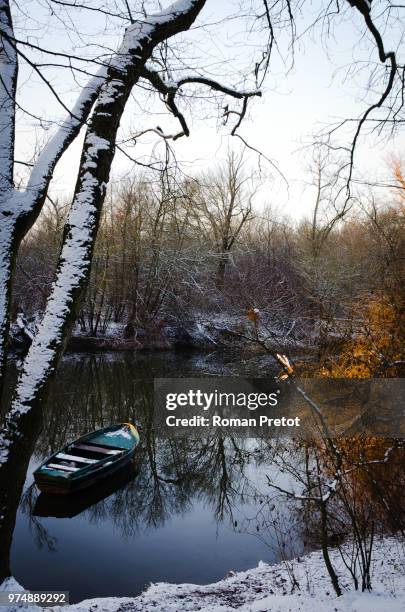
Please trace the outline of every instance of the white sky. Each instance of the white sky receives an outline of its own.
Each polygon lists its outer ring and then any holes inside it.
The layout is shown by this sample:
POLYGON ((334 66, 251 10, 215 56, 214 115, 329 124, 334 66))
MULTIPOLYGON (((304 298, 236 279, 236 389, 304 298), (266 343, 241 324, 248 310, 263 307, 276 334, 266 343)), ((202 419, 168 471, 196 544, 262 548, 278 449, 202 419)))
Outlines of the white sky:
MULTIPOLYGON (((314 196, 307 183, 311 180, 308 171, 309 151, 302 151, 303 145, 311 142, 313 134, 322 127, 345 117, 357 117, 366 107, 363 97, 370 68, 367 64, 361 74, 345 78, 345 66, 352 65, 354 61, 377 60, 377 54, 370 43, 361 37, 361 20, 348 5, 345 18, 341 18, 328 42, 328 49, 321 43, 321 27, 303 37, 295 48, 295 67, 285 75, 283 65, 276 55, 268 78, 263 88, 263 97, 250 104, 250 115, 239 132, 251 143, 274 161, 289 181, 289 189, 269 166, 271 176, 264 184, 259 197, 260 202, 271 204, 286 214, 299 218, 310 210, 314 196)), ((70 9, 62 10, 63 21, 49 15, 45 0, 26 0, 27 19, 18 16, 19 37, 29 25, 31 41, 49 49, 80 54, 95 53, 95 44, 115 49, 122 34, 121 20, 117 20, 115 32, 111 23, 105 31, 105 19, 92 12, 70 9), (68 20, 70 15, 82 36, 78 37, 68 20)), ((235 19, 210 28, 209 33, 199 28, 183 36, 180 45, 180 57, 193 56, 193 64, 219 76, 224 84, 237 86, 240 72, 246 63, 252 65, 258 54, 259 34, 248 36, 244 31, 247 21, 235 19)), ((191 129, 191 136, 174 142, 174 146, 179 160, 187 160, 186 169, 191 173, 210 167, 219 159, 223 159, 229 145, 238 146, 238 141, 228 139, 229 127, 220 127, 214 117, 216 109, 211 106, 200 105, 191 111, 182 107, 191 129)), ((389 175, 387 163, 390 155, 400 153, 404 146, 404 136, 385 142, 370 136, 362 139, 356 158, 356 176, 366 180, 383 179, 389 175)), ((134 99, 129 105, 122 124, 121 137, 128 137, 128 133, 159 125, 168 133, 178 128, 159 102, 134 89, 134 99)), ((65 113, 37 75, 23 66, 20 72, 20 104, 33 113, 46 119, 60 119, 65 113)), ((80 140, 65 155, 55 173, 52 189, 54 196, 71 193, 74 186, 80 154, 80 140)), ((30 159, 37 139, 47 137, 36 121, 19 113, 16 159, 24 160, 30 159)), ((50 68, 46 73, 67 105, 71 106, 78 91, 70 71, 50 68)), ((238 10, 234 0, 209 0, 198 23, 215 21, 238 10)), ((297 30, 301 35, 319 10, 319 1, 307 2, 302 18, 297 18, 297 30)), ((130 152, 146 161, 156 141, 148 135, 130 152)), ((113 169, 113 180, 132 171, 133 165, 121 154, 117 154, 113 169)), ((280 34, 280 46, 285 48, 288 43, 287 35, 280 34)), ((112 7, 121 2, 105 0, 104 5, 112 7)), ((378 99, 380 91, 374 91, 368 101, 378 99)), ((387 44, 393 44, 394 33, 390 31, 387 44)), ((101 5, 88 0, 89 5, 101 5)), ((241 3, 245 9, 250 2, 241 3)), ((140 3, 132 1, 132 8, 140 3)))

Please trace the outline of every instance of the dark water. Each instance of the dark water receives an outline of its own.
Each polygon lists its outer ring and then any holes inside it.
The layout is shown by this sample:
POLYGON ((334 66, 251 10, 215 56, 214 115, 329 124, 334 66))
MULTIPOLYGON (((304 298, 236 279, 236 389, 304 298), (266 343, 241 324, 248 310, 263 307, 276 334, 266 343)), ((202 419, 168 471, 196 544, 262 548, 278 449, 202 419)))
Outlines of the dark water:
POLYGON ((256 440, 237 440, 212 433, 203 439, 158 439, 148 425, 153 407, 151 393, 153 377, 249 374, 248 366, 237 357, 221 354, 173 353, 167 352, 143 354, 68 355, 62 363, 47 407, 44 425, 29 466, 26 483, 18 512, 11 553, 11 572, 24 587, 33 590, 68 590, 72 602, 91 597, 137 595, 151 582, 161 581, 207 583, 223 578, 229 570, 243 570, 254 566, 261 560, 271 562, 302 552, 299 517, 285 504, 263 496, 269 494, 265 477, 271 470, 271 447, 256 440), (123 479, 80 498, 79 503, 54 507, 40 497, 32 481, 32 470, 49 454, 84 432, 118 421, 135 420, 142 424, 141 446, 132 473, 122 475, 123 479))

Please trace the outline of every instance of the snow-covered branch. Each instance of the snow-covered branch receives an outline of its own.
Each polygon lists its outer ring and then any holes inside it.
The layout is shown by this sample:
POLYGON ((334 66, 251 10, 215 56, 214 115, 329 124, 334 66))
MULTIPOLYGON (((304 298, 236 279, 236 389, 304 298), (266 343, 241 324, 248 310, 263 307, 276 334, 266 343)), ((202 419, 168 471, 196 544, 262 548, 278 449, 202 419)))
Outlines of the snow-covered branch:
POLYGON ((17 251, 20 243, 37 218, 43 206, 54 169, 60 158, 78 134, 82 126, 87 120, 106 74, 106 68, 102 66, 96 76, 91 78, 80 94, 76 103, 40 155, 32 170, 26 189, 22 191, 16 190, 13 182, 16 96, 18 65, 17 49, 13 41, 13 32, 9 0, 0 0, 0 26, 4 35, 0 37, 1 46, 0 55, 0 229, 0 397, 6 361, 7 339, 10 321, 9 320, 12 276, 17 251))
POLYGON ((205 0, 180 0, 164 12, 133 24, 126 29, 121 46, 109 65, 104 83, 101 87, 86 133, 76 188, 64 235, 63 245, 58 265, 56 278, 40 326, 23 364, 11 410, 7 417, 6 427, 0 439, 0 448, 3 441, 3 459, 7 457, 9 445, 18 435, 22 418, 33 409, 39 406, 47 391, 48 385, 75 319, 78 307, 89 277, 92 254, 115 150, 116 136, 125 106, 133 87, 140 77, 142 69, 157 44, 181 31, 189 28, 204 5, 205 0))
POLYGON ((37 209, 42 207, 52 175, 56 165, 63 154, 78 134, 81 128, 87 120, 106 76, 107 68, 103 66, 99 70, 96 76, 92 77, 81 92, 75 104, 63 121, 55 134, 44 148, 34 166, 31 172, 27 186, 24 192, 17 196, 15 200, 19 222, 24 222, 25 227, 30 227, 37 216, 37 209))

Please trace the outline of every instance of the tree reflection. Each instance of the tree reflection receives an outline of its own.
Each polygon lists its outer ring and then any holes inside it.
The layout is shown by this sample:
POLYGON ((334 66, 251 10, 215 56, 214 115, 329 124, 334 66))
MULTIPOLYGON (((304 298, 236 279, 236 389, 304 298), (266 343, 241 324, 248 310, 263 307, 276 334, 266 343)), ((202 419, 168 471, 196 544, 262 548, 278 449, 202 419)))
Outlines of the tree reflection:
MULTIPOLYGON (((297 474, 305 472, 307 443, 273 439, 265 431, 260 438, 246 438, 224 433, 218 430, 191 437, 187 435, 168 437, 158 436, 155 429, 152 376, 155 374, 146 361, 137 366, 133 359, 110 360, 101 355, 90 355, 77 359, 67 359, 63 362, 48 401, 41 432, 38 436, 41 423, 32 423, 19 455, 14 457, 9 472, 9 482, 2 488, 0 501, 3 507, 7 505, 7 516, 0 526, 0 551, 3 575, 9 573, 9 552, 17 507, 32 450, 37 460, 41 460, 84 432, 106 426, 113 422, 136 421, 140 429, 141 439, 132 473, 129 478, 99 487, 95 491, 81 494, 73 507, 45 508, 35 488, 27 489, 21 499, 21 509, 29 518, 36 544, 53 549, 57 544, 42 523, 41 516, 73 516, 81 512, 90 523, 109 522, 127 538, 142 530, 161 527, 170 517, 187 513, 195 501, 201 502, 217 521, 225 521, 236 530, 254 535, 276 550, 278 559, 287 560, 302 552, 306 544, 310 547, 318 546, 319 518, 310 503, 287 500, 267 485, 266 476, 273 472, 283 479, 283 471, 297 474)), ((392 454, 384 464, 367 463, 367 470, 356 470, 350 475, 354 501, 366 499, 381 530, 403 530, 405 469, 403 451, 392 454)), ((333 509, 336 520, 329 523, 331 537, 345 530, 337 527, 344 514, 337 505, 333 509)), ((367 458, 380 458, 389 443, 382 438, 368 453, 367 458)), ((355 447, 352 437, 346 441, 347 453, 352 452, 359 459, 365 447, 355 447)), ((326 478, 328 468, 326 460, 323 465, 326 478)), ((305 477, 300 483, 305 489, 305 477)))

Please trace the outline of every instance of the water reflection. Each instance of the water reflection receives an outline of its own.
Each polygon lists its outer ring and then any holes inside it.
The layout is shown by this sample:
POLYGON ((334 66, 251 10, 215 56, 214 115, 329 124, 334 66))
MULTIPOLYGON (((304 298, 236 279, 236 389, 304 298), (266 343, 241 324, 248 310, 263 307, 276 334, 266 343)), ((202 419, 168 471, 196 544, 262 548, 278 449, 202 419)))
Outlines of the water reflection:
MULTIPOLYGON (((166 353, 149 355, 108 355, 69 356, 63 361, 48 400, 39 437, 37 428, 28 429, 31 447, 19 469, 23 481, 32 452, 25 491, 22 495, 12 550, 12 573, 28 588, 50 588, 62 583, 71 593, 72 601, 93 595, 136 594, 151 580, 162 580, 207 582, 222 577, 230 568, 241 569, 253 566, 262 558, 275 561, 278 555, 254 538, 241 542, 237 530, 252 510, 259 482, 258 454, 255 441, 242 441, 214 434, 196 440, 188 438, 168 439, 156 437, 153 427, 152 377, 222 373, 224 356, 219 361, 192 353, 184 355, 166 353), (140 424, 141 444, 136 456, 136 477, 120 483, 116 491, 98 491, 62 506, 41 497, 32 482, 32 472, 44 458, 84 432, 103 427, 112 422, 133 420, 140 424), (76 557, 84 542, 87 546, 87 582, 83 578, 82 560, 76 557), (120 572, 109 584, 100 576, 100 562, 108 573, 120 572)), ((9 523, 8 539, 2 538, 4 557, 8 559, 14 524, 9 523)), ((15 513, 19 497, 16 492, 14 506, 10 505, 10 514, 15 513)))
MULTIPOLYGON (((216 359, 194 354, 158 353, 137 355, 92 355, 68 356, 62 363, 50 395, 39 435, 40 422, 28 428, 24 450, 13 461, 7 486, 9 519, 0 535, 0 562, 8 564, 16 511, 27 468, 28 476, 21 502, 14 538, 11 569, 25 587, 70 590, 72 601, 91 596, 136 595, 151 580, 207 582, 223 577, 229 569, 248 569, 262 559, 271 562, 294 557, 309 548, 319 546, 317 516, 310 506, 286 498, 268 487, 268 475, 282 487, 291 488, 291 479, 280 467, 280 457, 298 471, 305 461, 306 444, 280 441, 269 438, 244 439, 216 431, 197 438, 186 436, 169 438, 157 437, 153 427, 153 377, 222 374, 224 355, 216 359), (114 480, 69 500, 54 500, 39 493, 32 483, 32 471, 47 456, 85 432, 119 422, 135 421, 140 424, 141 442, 133 467, 114 480), (84 547, 87 552, 85 560, 77 553, 84 547), (107 585, 104 576, 106 571, 111 578, 107 585)), ((380 509, 389 494, 401 518, 404 510, 404 474, 403 455, 393 455, 389 463, 381 467, 380 476, 362 484, 364 492, 380 509), (378 497, 375 487, 384 487, 385 495, 378 497), (395 475, 395 483, 388 483, 390 471, 395 475)), ((394 528, 381 509, 379 522, 386 528, 394 528)), ((381 439, 381 454, 390 442, 381 439)), ((238 363, 240 376, 246 374, 238 363)))
POLYGON ((73 493, 67 496, 61 496, 44 493, 40 493, 39 496, 33 496, 34 487, 29 487, 25 493, 28 504, 30 516, 41 517, 72 518, 80 514, 89 508, 99 503, 118 491, 135 479, 138 474, 135 464, 131 461, 130 465, 124 467, 119 471, 115 473, 113 479, 107 479, 88 488, 78 493, 73 493))

